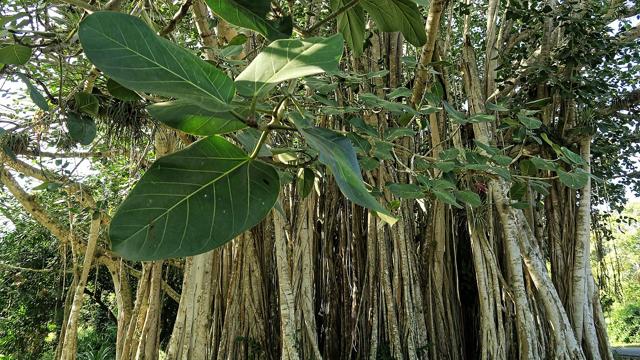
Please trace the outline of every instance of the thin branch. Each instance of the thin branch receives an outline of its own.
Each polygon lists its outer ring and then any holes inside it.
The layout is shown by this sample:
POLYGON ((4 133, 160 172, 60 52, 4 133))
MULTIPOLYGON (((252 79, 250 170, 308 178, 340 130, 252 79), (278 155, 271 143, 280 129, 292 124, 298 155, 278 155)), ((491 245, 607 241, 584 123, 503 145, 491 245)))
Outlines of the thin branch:
MULTIPOLYGON (((165 293, 178 304, 180 301, 181 294, 170 286, 163 278, 162 283, 162 288, 165 293)), ((127 264, 126 263, 127 267, 126 271, 131 274, 134 278, 140 279, 142 275, 142 272, 134 268, 127 264)))
POLYGON ((92 5, 81 0, 59 0, 59 1, 67 4, 76 6, 89 12, 95 12, 100 10, 92 5))
POLYGON ((47 268, 39 269, 22 267, 5 263, 4 262, 0 262, 0 268, 4 268, 8 269, 21 271, 36 272, 45 273, 50 272, 57 271, 57 269, 49 269, 47 268))
POLYGON ((640 89, 637 89, 613 101, 611 105, 605 108, 598 110, 598 114, 606 116, 611 115, 618 111, 630 109, 633 105, 640 103, 640 89))
POLYGON ((167 26, 159 32, 159 36, 166 36, 175 29, 177 25, 187 14, 189 9, 193 3, 193 0, 186 0, 181 6, 179 10, 173 17, 167 26))
POLYGON ((335 11, 322 20, 313 25, 312 27, 306 30, 303 30, 303 36, 311 36, 321 27, 341 14, 349 10, 358 4, 360 0, 351 0, 351 1, 335 11))

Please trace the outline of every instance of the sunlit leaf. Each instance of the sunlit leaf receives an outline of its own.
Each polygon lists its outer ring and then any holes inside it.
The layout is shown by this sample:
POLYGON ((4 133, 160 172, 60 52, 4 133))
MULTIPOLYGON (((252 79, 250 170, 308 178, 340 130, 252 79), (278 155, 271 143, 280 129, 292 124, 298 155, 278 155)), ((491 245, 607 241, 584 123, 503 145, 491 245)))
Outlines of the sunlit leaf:
POLYGON ((408 42, 415 46, 422 46, 426 41, 425 24, 421 13, 414 0, 361 0, 360 4, 369 14, 374 20, 380 30, 386 32, 393 32, 400 31, 404 36, 408 42))
POLYGON ((260 97, 265 95, 279 83, 288 80, 321 73, 329 71, 336 70, 343 52, 343 37, 338 34, 328 38, 290 39, 277 40, 266 47, 236 79, 236 85, 239 94, 249 97, 260 97))
MULTIPOLYGON (((349 48, 353 50, 355 56, 360 56, 363 52, 363 48, 365 41, 365 15, 364 11, 360 5, 355 5, 355 6, 341 13, 337 17, 337 26, 338 30, 343 36, 349 48)), ((333 11, 335 11, 345 6, 350 1, 346 0, 331 0, 331 7, 333 11)))
POLYGON ((455 194, 456 198, 472 207, 476 207, 481 205, 482 203, 480 196, 476 193, 472 191, 466 190, 462 190, 464 191, 456 191, 455 194))
POLYGON ((573 189, 582 189, 587 183, 589 179, 589 174, 580 169, 575 169, 577 170, 571 172, 567 172, 559 168, 557 171, 559 178, 560 182, 561 182, 566 186, 573 189))

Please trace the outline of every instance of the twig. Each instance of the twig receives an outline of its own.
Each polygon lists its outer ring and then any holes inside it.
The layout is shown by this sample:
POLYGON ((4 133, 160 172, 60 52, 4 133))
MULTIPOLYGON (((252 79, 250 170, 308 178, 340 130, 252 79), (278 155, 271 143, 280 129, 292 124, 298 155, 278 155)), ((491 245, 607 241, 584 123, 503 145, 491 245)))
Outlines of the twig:
POLYGON ((186 0, 182 5, 177 13, 173 17, 167 26, 159 32, 159 36, 165 36, 174 30, 179 22, 187 15, 188 11, 192 4, 194 0, 186 0))
POLYGON ((99 9, 90 4, 85 2, 81 0, 60 0, 61 2, 76 6, 85 10, 89 12, 94 12, 99 11, 99 9))
POLYGON ((360 0, 351 0, 351 1, 335 11, 322 20, 318 22, 308 29, 303 31, 304 36, 310 36, 321 27, 341 14, 349 10, 358 4, 360 0))

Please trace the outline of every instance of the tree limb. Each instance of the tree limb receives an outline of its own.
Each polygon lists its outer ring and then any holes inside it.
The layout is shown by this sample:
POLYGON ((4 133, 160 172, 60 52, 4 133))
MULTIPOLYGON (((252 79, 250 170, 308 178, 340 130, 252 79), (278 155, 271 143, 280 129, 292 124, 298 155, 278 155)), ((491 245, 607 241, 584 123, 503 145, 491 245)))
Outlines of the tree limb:
POLYGON ((167 26, 159 32, 159 36, 165 36, 174 30, 179 22, 187 15, 188 11, 192 4, 194 0, 186 0, 181 6, 179 10, 173 17, 167 26))

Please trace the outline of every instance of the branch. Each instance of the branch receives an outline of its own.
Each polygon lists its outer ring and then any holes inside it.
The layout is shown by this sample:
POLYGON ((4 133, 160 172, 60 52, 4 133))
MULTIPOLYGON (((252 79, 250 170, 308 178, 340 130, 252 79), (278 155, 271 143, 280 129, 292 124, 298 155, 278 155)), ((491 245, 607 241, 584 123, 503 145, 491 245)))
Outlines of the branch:
POLYGON ((85 208, 92 209, 96 208, 96 203, 90 193, 86 190, 82 184, 78 183, 67 177, 53 172, 46 169, 38 169, 16 158, 12 158, 3 152, 0 152, 0 164, 5 163, 6 164, 15 170, 27 176, 43 181, 53 181, 58 182, 66 186, 67 193, 75 197, 85 208))
POLYGON ((92 5, 81 0, 58 0, 60 1, 67 4, 76 6, 87 11, 88 12, 92 13, 100 10, 92 5))
MULTIPOLYGON (((162 282, 162 288, 165 293, 178 304, 180 303, 180 299, 181 295, 174 289, 163 279, 162 282)), ((134 278, 140 279, 142 275, 141 271, 137 270, 133 268, 127 264, 127 268, 126 271, 130 273, 134 278)))
POLYGON ((598 114, 605 116, 611 115, 618 111, 630 109, 633 105, 640 103, 640 88, 629 93, 622 97, 615 99, 611 105, 605 108, 598 110, 598 114))
POLYGON ((358 4, 360 0, 351 0, 351 1, 335 11, 322 20, 318 22, 308 29, 301 31, 305 37, 310 36, 321 27, 328 22, 332 20, 341 14, 349 10, 358 4))
POLYGON ((426 26, 427 42, 422 48, 420 60, 416 73, 413 91, 411 99, 411 103, 415 106, 419 105, 422 100, 427 83, 428 75, 429 75, 428 66, 432 61, 435 50, 435 45, 441 18, 446 0, 433 0, 430 5, 426 26))
POLYGON ((52 269, 42 268, 44 269, 27 268, 9 264, 2 262, 0 262, 0 268, 5 268, 13 270, 23 271, 36 272, 41 272, 43 273, 56 271, 58 269, 52 269))
POLYGON ((4 184, 11 194, 15 197, 25 210, 43 226, 49 230, 54 236, 64 243, 68 242, 72 237, 70 232, 60 224, 53 220, 49 214, 45 212, 41 206, 36 202, 34 197, 26 192, 17 182, 4 167, 0 167, 0 181, 4 184))
POLYGON ((179 10, 173 17, 167 26, 159 32, 159 35, 164 37, 174 30, 179 22, 187 15, 188 11, 192 4, 194 0, 186 0, 181 6, 179 10))
POLYGON ((618 37, 618 43, 621 44, 628 44, 634 41, 640 37, 640 24, 639 24, 634 27, 626 31, 620 33, 615 37, 618 37))
POLYGON ((117 319, 116 317, 108 306, 98 297, 97 298, 97 294, 88 289, 84 288, 84 293, 86 294, 107 313, 110 320, 117 324, 117 319))
MULTIPOLYGON (((75 234, 69 231, 61 224, 52 218, 35 199, 35 197, 27 193, 18 183, 5 167, 0 166, 0 182, 4 184, 9 191, 29 214, 41 225, 51 232, 53 236, 63 243, 73 242, 78 247, 79 251, 85 251, 86 247, 75 234)), ((112 252, 103 248, 97 248, 95 257, 97 261, 108 266, 119 259, 112 252)))
POLYGON ((37 157, 56 158, 86 158, 107 157, 111 156, 112 152, 76 152, 54 153, 52 152, 23 150, 16 153, 21 155, 37 157))

